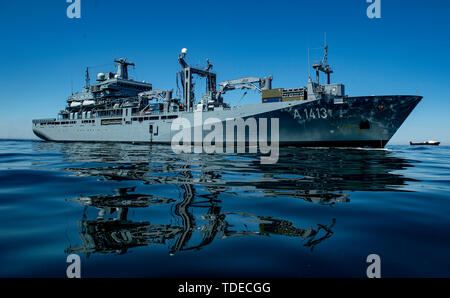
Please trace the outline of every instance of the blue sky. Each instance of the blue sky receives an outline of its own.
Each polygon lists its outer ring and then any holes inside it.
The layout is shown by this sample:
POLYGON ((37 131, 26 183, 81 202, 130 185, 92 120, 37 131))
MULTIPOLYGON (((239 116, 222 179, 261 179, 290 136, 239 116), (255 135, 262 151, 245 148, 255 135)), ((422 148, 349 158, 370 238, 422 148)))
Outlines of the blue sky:
MULTIPOLYGON (((138 66, 131 72, 132 78, 151 82, 156 89, 175 89, 175 74, 179 69, 177 56, 181 48, 186 47, 189 51, 188 59, 191 64, 203 64, 207 57, 213 62, 219 81, 245 76, 274 76, 273 88, 305 86, 308 78, 307 55, 308 48, 322 47, 325 31, 329 48, 329 61, 336 71, 331 81, 345 83, 348 95, 418 94, 425 97, 393 138, 391 144, 407 143, 411 138, 419 140, 433 138, 450 145, 450 33, 450 2, 442 0, 381 0, 381 19, 369 19, 366 14, 368 3, 364 0, 315 0, 203 1, 81 0, 81 19, 69 19, 66 15, 66 0, 32 1, 17 0, 11 1, 0 0, 0 53, 2 58, 0 72, 0 138, 32 138, 31 119, 54 117, 64 106, 72 87, 78 91, 84 83, 85 66, 91 66, 91 78, 95 78, 96 73, 114 70, 112 59, 126 56, 138 66)), ((241 103, 258 102, 258 94, 249 94, 241 103)), ((311 60, 319 60, 322 54, 320 50, 311 50, 311 60)), ((241 99, 241 94, 235 93, 226 97, 232 103, 241 99)))

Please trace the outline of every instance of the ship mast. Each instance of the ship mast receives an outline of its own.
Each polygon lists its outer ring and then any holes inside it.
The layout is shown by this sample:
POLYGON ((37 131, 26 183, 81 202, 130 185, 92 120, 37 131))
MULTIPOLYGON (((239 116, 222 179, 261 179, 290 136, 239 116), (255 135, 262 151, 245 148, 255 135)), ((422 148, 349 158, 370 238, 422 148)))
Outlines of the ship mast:
POLYGON ((86 71, 86 84, 85 86, 87 90, 90 86, 90 80, 89 73, 89 69, 87 66, 86 71))
POLYGON ((126 58, 122 58, 120 59, 114 59, 114 62, 118 63, 118 70, 117 74, 118 78, 126 80, 128 79, 128 66, 134 66, 136 65, 132 62, 126 62, 126 58))
POLYGON ((325 41, 324 52, 324 56, 321 62, 319 63, 313 64, 313 66, 312 66, 316 71, 316 78, 317 84, 320 84, 319 75, 320 71, 325 72, 323 73, 327 74, 327 84, 330 84, 330 74, 334 72, 333 71, 330 65, 327 64, 328 48, 325 41))

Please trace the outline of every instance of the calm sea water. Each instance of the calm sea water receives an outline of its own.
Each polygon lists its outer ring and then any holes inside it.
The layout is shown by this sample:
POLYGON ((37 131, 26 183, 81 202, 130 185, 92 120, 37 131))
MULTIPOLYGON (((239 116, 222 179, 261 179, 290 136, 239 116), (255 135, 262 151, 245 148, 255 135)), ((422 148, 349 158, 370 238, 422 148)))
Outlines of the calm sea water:
POLYGON ((81 256, 81 277, 366 277, 366 257, 374 252, 381 257, 381 273, 383 277, 450 277, 450 147, 428 147, 388 146, 388 150, 315 149, 281 148, 279 162, 274 165, 261 165, 258 155, 239 155, 173 154, 169 146, 115 144, 52 143, 48 142, 0 140, 0 277, 66 277, 66 257, 73 252, 81 256))

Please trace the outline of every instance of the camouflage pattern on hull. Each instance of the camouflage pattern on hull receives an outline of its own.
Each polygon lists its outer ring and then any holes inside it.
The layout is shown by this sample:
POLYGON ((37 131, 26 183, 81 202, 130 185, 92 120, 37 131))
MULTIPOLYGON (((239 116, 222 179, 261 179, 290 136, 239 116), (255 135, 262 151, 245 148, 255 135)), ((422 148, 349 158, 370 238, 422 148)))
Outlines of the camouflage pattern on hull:
POLYGON ((345 98, 342 103, 336 103, 325 100, 312 101, 299 106, 290 107, 269 113, 258 115, 259 118, 280 118, 280 144, 285 145, 320 147, 370 147, 381 148, 385 146, 415 107, 422 97, 418 96, 371 96, 369 97, 353 97, 345 98))

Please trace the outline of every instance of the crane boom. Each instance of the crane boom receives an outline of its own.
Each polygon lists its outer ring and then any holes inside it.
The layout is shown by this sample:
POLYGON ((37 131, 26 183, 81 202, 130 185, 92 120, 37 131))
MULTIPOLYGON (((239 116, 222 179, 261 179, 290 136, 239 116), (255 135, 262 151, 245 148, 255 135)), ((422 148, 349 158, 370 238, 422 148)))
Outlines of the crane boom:
POLYGON ((265 90, 271 89, 271 84, 273 77, 269 76, 270 77, 263 78, 251 77, 247 77, 235 79, 224 81, 219 83, 220 90, 218 91, 222 94, 226 93, 227 91, 239 89, 251 89, 260 91, 265 90))

